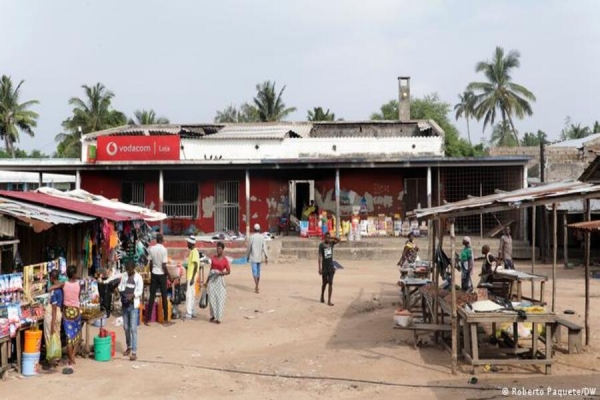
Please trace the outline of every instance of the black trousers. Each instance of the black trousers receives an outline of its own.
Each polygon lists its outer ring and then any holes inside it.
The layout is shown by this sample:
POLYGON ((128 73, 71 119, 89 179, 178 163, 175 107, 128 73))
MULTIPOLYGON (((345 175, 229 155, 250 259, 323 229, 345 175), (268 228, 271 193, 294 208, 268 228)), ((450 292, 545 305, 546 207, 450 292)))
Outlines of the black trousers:
POLYGON ((163 317, 164 317, 163 321, 166 323, 168 320, 168 309, 167 286, 167 276, 164 274, 160 275, 152 273, 151 278, 150 290, 148 306, 146 314, 146 322, 150 321, 153 305, 155 300, 156 294, 157 289, 159 289, 161 294, 162 301, 163 317))

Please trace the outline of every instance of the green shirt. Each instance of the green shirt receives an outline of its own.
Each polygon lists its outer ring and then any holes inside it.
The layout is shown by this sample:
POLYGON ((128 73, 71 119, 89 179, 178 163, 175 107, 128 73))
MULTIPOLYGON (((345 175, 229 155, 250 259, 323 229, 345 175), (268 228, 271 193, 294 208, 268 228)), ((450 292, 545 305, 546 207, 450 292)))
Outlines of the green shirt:
POLYGON ((466 247, 461 251, 460 260, 461 258, 461 262, 467 262, 473 259, 473 255, 471 247, 466 247))

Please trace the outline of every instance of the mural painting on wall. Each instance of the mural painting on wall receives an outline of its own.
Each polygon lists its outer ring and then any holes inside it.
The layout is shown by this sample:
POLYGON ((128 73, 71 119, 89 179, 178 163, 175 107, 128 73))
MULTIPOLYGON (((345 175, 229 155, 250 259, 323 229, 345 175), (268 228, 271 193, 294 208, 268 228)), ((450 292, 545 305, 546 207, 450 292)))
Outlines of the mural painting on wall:
POLYGON ((289 197, 283 194, 279 196, 279 199, 272 197, 267 199, 268 209, 268 218, 278 218, 285 215, 288 215, 290 211, 289 208, 290 208, 289 197))

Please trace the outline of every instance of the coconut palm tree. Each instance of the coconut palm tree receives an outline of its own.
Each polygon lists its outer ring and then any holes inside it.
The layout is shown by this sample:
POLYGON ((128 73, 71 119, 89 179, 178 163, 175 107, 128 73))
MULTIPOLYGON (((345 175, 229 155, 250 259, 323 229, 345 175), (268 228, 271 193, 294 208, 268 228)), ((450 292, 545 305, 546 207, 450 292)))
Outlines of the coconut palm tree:
POLYGON ((313 110, 308 110, 307 115, 308 122, 309 121, 335 121, 335 115, 334 113, 330 113, 330 110, 324 111, 322 107, 314 107, 313 110))
POLYGON ((220 111, 217 111, 214 121, 218 123, 241 123, 258 122, 260 121, 257 108, 252 105, 247 103, 244 103, 238 108, 233 105, 229 105, 224 109, 220 111))
POLYGON ((463 93, 458 95, 460 101, 453 107, 456 112, 455 119, 457 120, 462 117, 464 117, 466 121, 467 125, 468 139, 470 144, 472 144, 471 140, 470 131, 469 119, 474 116, 475 96, 471 90, 465 90, 463 93))
POLYGON ((102 83, 98 83, 92 87, 84 85, 82 87, 85 93, 85 99, 74 97, 69 100, 69 104, 73 106, 73 115, 69 118, 62 122, 62 126, 67 131, 56 136, 55 140, 59 142, 58 151, 58 155, 62 157, 80 157, 80 143, 81 135, 127 124, 127 117, 121 112, 113 109, 111 103, 115 93, 109 91, 102 83))
POLYGON ((491 61, 483 61, 476 64, 476 72, 481 72, 486 76, 487 82, 471 82, 466 89, 475 91, 475 116, 479 119, 483 119, 483 130, 489 125, 493 125, 499 112, 503 123, 507 120, 518 144, 518 135, 513 122, 513 116, 522 119, 526 115, 532 115, 532 109, 530 103, 536 100, 534 94, 525 87, 512 81, 511 72, 520 66, 520 53, 515 50, 510 50, 507 55, 502 47, 497 47, 491 61))
POLYGON ((494 125, 490 141, 491 144, 498 147, 514 147, 519 146, 519 143, 515 137, 509 124, 507 120, 494 125))
POLYGON ((148 125, 165 124, 169 124, 169 120, 164 117, 157 117, 157 116, 154 110, 150 109, 151 110, 135 110, 134 115, 135 120, 132 118, 129 119, 127 123, 130 125, 148 125))
POLYGON ((563 140, 582 139, 592 134, 592 132, 588 126, 581 126, 581 124, 575 124, 571 123, 565 127, 561 133, 561 139, 563 140))
POLYGON ((258 112, 259 120, 262 122, 269 122, 280 121, 296 110, 295 107, 286 108, 284 101, 283 103, 282 95, 286 87, 285 85, 277 95, 275 87, 276 83, 268 81, 256 85, 257 94, 254 98, 254 104, 258 112))
POLYGON ((19 130, 33 137, 34 135, 33 128, 37 126, 37 120, 39 115, 28 108, 39 103, 37 100, 31 100, 20 103, 19 100, 20 94, 20 90, 25 80, 21 80, 18 85, 14 86, 11 77, 3 75, 0 80, 0 138, 4 141, 6 151, 11 153, 12 158, 16 157, 14 143, 19 142, 19 130))

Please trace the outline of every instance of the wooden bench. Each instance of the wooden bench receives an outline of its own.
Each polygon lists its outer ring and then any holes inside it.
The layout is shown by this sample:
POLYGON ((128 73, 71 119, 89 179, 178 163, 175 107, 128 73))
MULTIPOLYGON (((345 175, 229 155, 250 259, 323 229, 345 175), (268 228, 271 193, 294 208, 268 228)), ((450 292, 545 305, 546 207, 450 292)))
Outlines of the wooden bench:
POLYGON ((394 329, 409 330, 413 331, 414 337, 413 349, 417 348, 418 339, 418 335, 424 333, 447 332, 451 332, 451 326, 443 324, 432 324, 416 323, 418 324, 413 324, 409 326, 405 327, 394 325, 394 329))
POLYGON ((561 343, 561 326, 567 327, 568 331, 568 344, 567 348, 568 354, 572 354, 576 352, 581 354, 582 346, 583 327, 577 324, 562 318, 556 318, 556 322, 553 326, 552 336, 553 340, 557 343, 561 343))

